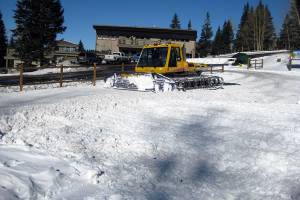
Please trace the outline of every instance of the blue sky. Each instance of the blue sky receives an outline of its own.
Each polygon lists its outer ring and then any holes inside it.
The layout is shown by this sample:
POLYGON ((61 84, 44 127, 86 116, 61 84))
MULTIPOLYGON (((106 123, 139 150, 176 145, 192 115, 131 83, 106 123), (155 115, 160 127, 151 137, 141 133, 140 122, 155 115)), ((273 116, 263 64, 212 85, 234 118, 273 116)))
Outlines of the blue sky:
MULTIPOLYGON (((95 49, 95 32, 92 26, 96 24, 113 25, 122 25, 148 27, 159 27, 168 28, 174 13, 178 13, 182 28, 186 28, 190 18, 194 29, 198 31, 198 37, 200 34, 201 28, 206 12, 209 12, 211 16, 211 21, 214 31, 228 19, 232 20, 235 29, 237 29, 244 5, 247 1, 252 5, 256 5, 260 0, 187 0, 183 1, 175 0, 109 0, 61 0, 63 6, 65 11, 65 24, 67 27, 66 33, 57 37, 76 43, 81 39, 84 43, 85 47, 91 49, 95 49)), ((264 0, 264 3, 267 4, 271 11, 277 31, 279 31, 285 14, 287 13, 289 6, 289 0, 264 0)), ((16 0, 0 0, 0 9, 3 15, 3 19, 9 36, 11 31, 15 26, 13 16, 13 11, 15 8, 16 0)))

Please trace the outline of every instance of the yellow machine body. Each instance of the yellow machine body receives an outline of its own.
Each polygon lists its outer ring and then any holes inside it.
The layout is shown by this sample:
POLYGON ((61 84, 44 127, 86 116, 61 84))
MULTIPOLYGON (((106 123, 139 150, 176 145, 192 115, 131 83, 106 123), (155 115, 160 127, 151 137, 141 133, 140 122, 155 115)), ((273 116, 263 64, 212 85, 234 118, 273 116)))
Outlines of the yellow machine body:
POLYGON ((186 60, 185 49, 183 45, 177 44, 155 44, 153 45, 146 45, 143 49, 138 62, 135 67, 135 72, 140 73, 149 73, 168 74, 188 72, 195 72, 200 71, 204 68, 207 68, 207 65, 201 64, 187 63, 186 60))

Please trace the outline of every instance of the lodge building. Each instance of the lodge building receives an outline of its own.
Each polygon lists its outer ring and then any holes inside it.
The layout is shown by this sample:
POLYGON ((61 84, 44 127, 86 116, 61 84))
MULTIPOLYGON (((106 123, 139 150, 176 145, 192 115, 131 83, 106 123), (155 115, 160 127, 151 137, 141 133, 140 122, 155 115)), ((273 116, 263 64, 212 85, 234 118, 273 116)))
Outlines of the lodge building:
POLYGON ((96 43, 95 50, 101 54, 108 54, 114 52, 123 52, 128 55, 133 55, 140 52, 144 45, 158 43, 169 43, 167 42, 184 44, 186 49, 187 57, 195 57, 196 49, 196 45, 197 31, 193 30, 174 29, 160 28, 133 27, 123 26, 97 25, 92 26, 96 32, 96 43))

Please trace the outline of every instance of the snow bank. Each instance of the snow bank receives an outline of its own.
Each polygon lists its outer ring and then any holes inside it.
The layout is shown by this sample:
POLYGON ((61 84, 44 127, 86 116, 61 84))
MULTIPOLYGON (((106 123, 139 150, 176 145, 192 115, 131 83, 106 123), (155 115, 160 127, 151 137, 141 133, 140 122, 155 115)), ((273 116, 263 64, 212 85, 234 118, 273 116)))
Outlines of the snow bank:
POLYGON ((128 78, 129 82, 134 84, 134 85, 138 86, 138 90, 144 91, 148 89, 153 89, 153 84, 154 86, 153 80, 154 82, 152 75, 150 74, 142 74, 144 75, 129 76, 128 78))
POLYGON ((141 74, 127 75, 129 76, 123 75, 117 75, 115 74, 107 79, 105 82, 105 86, 106 88, 110 88, 114 86, 116 82, 124 82, 132 88, 132 87, 139 91, 149 91, 154 90, 154 80, 151 74, 141 74))
POLYGON ((187 59, 188 64, 189 63, 206 64, 211 65, 216 64, 214 65, 218 64, 222 64, 226 65, 231 64, 235 61, 235 59, 229 58, 189 58, 191 59, 187 59))
POLYGON ((89 166, 85 166, 81 163, 76 162, 66 159, 60 159, 48 155, 47 153, 37 149, 26 146, 14 145, 0 145, 0 189, 1 199, 52 199, 53 197, 70 199, 74 197, 80 198, 83 187, 86 188, 93 188, 101 174, 102 175, 100 170, 94 170, 89 166))

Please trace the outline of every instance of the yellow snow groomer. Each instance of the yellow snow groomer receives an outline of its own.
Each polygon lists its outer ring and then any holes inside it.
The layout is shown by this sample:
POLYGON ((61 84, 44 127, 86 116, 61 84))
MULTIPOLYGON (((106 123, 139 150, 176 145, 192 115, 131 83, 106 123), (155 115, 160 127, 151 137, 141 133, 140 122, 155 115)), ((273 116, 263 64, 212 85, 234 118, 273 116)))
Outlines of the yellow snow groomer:
POLYGON ((208 67, 207 65, 190 63, 186 62, 186 55, 184 46, 179 44, 154 44, 144 46, 139 59, 135 67, 135 73, 129 74, 124 73, 122 74, 115 74, 111 77, 107 81, 111 87, 122 89, 126 89, 148 91, 146 90, 154 91, 179 90, 183 90, 197 88, 218 87, 223 84, 223 80, 221 77, 204 75, 201 74, 203 70, 208 67))

